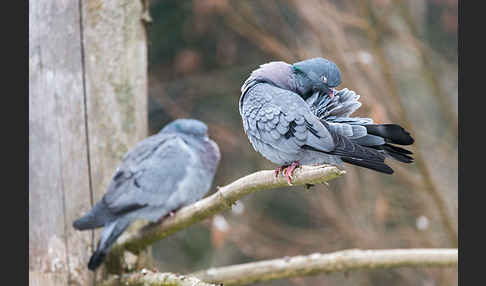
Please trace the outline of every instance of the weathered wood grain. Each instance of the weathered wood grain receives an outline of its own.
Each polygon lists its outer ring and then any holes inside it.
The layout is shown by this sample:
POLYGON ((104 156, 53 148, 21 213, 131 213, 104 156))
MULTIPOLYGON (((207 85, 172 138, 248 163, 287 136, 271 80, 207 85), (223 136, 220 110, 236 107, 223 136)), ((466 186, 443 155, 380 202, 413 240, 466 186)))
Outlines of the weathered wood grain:
POLYGON ((81 49, 78 2, 72 1, 29 1, 29 162, 29 267, 32 285, 65 285, 65 281, 77 281, 79 285, 86 285, 92 275, 82 268, 84 262, 89 256, 92 235, 88 232, 73 232, 71 225, 73 219, 90 207, 86 137, 84 118, 81 49))
MULTIPOLYGON (((144 7, 142 1, 121 1, 112 0, 108 1, 82 1, 84 48, 87 103, 87 118, 92 185, 94 203, 102 197, 111 178, 125 153, 137 143, 148 135, 147 96, 147 56, 146 33, 142 18, 144 7)), ((96 230, 94 240, 98 241, 102 230, 96 230)))
POLYGON ((101 198, 110 179, 123 155, 139 141, 147 136, 147 57, 146 32, 141 18, 144 11, 142 1, 82 1, 84 45, 86 76, 87 102, 87 112, 93 187, 95 201, 101 198))
POLYGON ((94 201, 100 199, 112 174, 124 153, 147 135, 147 52, 145 28, 141 19, 144 9, 142 1, 64 1, 30 0, 29 5, 29 281, 31 285, 93 285, 93 275, 86 266, 95 242, 90 231, 79 232, 72 227, 72 222, 91 208, 94 201))

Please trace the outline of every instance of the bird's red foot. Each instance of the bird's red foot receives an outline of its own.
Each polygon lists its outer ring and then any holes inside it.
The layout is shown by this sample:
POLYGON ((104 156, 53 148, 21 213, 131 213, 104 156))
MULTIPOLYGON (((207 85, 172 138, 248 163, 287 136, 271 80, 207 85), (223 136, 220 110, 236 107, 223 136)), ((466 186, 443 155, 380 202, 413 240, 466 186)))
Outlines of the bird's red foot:
POLYGON ((180 208, 176 208, 178 209, 175 209, 171 211, 167 214, 164 216, 164 218, 173 217, 175 214, 180 208))
POLYGON ((278 177, 279 173, 283 172, 289 165, 283 165, 275 169, 275 177, 278 177))
POLYGON ((291 178, 292 180, 293 173, 296 168, 300 167, 300 163, 296 161, 294 162, 292 162, 292 163, 289 167, 288 166, 284 172, 285 175, 288 183, 290 185, 292 185, 291 178))
POLYGON ((275 170, 275 176, 277 177, 280 172, 282 172, 286 178, 289 185, 292 185, 292 181, 291 181, 293 174, 294 170, 299 167, 300 167, 300 163, 296 161, 294 162, 293 162, 289 165, 284 165, 280 167, 275 170))

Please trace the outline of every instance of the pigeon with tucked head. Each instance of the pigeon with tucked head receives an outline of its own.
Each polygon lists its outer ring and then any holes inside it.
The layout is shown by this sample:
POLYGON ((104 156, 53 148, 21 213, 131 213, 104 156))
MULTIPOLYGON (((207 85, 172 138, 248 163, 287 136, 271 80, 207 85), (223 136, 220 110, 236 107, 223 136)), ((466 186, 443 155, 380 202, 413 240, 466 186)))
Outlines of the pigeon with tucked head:
POLYGON ((134 220, 140 219, 156 222, 164 218, 183 206, 193 203, 202 198, 210 189, 220 158, 220 153, 217 144, 208 137, 206 124, 198 120, 192 119, 177 119, 168 124, 158 133, 141 141, 123 157, 123 161, 114 174, 102 199, 98 201, 90 211, 82 217, 73 222, 73 227, 79 230, 83 230, 104 227, 98 247, 89 260, 88 268, 93 271, 100 266, 109 250, 118 237, 126 230, 134 220))
POLYGON ((305 100, 307 98, 316 92, 326 95, 327 94, 332 100, 335 91, 334 88, 341 84, 341 72, 335 63, 323 58, 315 58, 299 62, 292 65, 296 80, 300 89, 299 93, 305 100))
POLYGON ((414 140, 406 130, 395 124, 374 124, 372 119, 349 116, 362 105, 358 101, 359 95, 347 89, 337 91, 335 87, 341 84, 341 73, 335 63, 323 58, 314 58, 291 64, 280 61, 264 64, 254 71, 242 86, 239 107, 244 129, 253 147, 265 157, 275 163, 281 165, 276 171, 276 176, 282 170, 290 185, 293 171, 301 164, 331 164, 341 166, 344 162, 371 169, 383 173, 390 174, 394 172, 385 162, 385 158, 390 157, 401 162, 412 163, 411 152, 392 144, 405 145, 413 144, 414 140))

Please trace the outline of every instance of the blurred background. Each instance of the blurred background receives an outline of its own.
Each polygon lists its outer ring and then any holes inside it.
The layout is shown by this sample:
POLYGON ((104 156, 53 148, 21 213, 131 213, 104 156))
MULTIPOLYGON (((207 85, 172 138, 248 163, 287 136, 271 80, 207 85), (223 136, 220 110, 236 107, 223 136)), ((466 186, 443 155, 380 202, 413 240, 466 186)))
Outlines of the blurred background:
MULTIPOLYGON (((240 1, 218 0, 178 1, 152 0, 151 6, 152 23, 149 28, 149 129, 152 135, 168 122, 180 117, 194 117, 208 123, 211 137, 220 145, 222 160, 211 191, 255 171, 277 167, 253 150, 244 132, 237 107, 242 83, 259 64, 280 60, 290 63, 313 57, 325 57, 335 62, 341 69, 343 82, 337 89, 349 88, 361 95, 362 107, 353 115, 373 118, 376 123, 397 123, 409 130, 417 142, 409 149, 414 152, 415 162, 409 166, 388 161, 395 172, 392 177, 346 164, 347 175, 330 182, 329 186, 319 185, 307 192, 301 187, 285 188, 248 195, 230 210, 156 243, 152 249, 159 270, 186 273, 209 268, 259 260, 355 248, 367 249, 457 247, 458 131, 458 69, 457 46, 458 2, 453 0, 420 0, 398 1, 389 0, 281 1, 240 1)), ((457 285, 457 269, 405 269, 362 271, 275 281, 264 285, 457 285)))

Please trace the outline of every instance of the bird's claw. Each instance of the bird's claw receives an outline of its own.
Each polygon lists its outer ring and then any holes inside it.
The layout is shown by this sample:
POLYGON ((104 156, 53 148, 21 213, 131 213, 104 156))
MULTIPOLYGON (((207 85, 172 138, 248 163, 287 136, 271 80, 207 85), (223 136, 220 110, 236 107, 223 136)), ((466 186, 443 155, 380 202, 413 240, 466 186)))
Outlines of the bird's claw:
POLYGON ((284 171, 287 166, 288 168, 288 165, 284 165, 282 166, 281 166, 275 169, 275 177, 277 178, 279 174, 280 173, 284 171))
POLYGON ((293 173, 296 168, 300 167, 300 163, 296 161, 294 162, 293 162, 289 165, 284 165, 280 167, 275 170, 275 177, 277 177, 280 172, 282 172, 286 178, 288 184, 291 185, 292 185, 292 179, 293 173))

